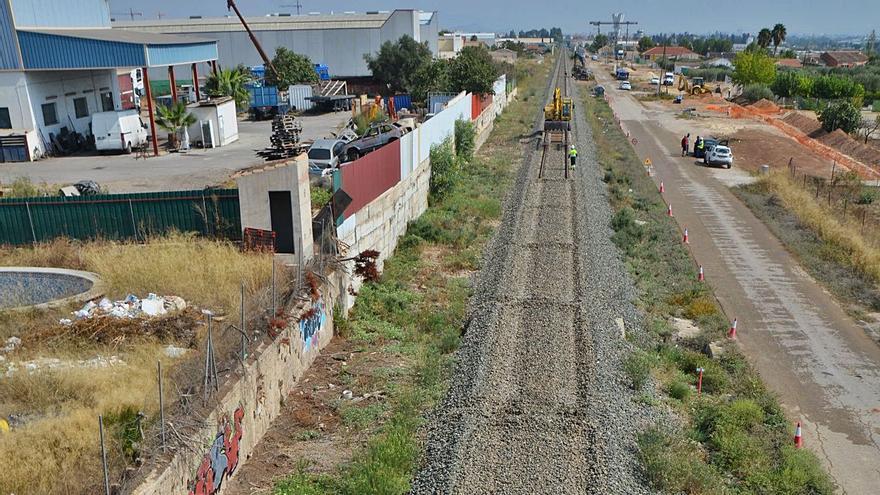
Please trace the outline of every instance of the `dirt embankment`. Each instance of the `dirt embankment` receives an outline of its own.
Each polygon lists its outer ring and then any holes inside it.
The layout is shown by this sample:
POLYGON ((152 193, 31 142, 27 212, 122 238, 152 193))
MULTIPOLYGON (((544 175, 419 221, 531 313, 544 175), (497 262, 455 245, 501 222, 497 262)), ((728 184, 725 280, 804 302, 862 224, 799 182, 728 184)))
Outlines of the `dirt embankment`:
POLYGON ((802 132, 808 137, 861 163, 880 173, 880 149, 861 143, 839 129, 829 133, 823 129, 819 121, 798 112, 791 112, 780 120, 784 123, 802 132))

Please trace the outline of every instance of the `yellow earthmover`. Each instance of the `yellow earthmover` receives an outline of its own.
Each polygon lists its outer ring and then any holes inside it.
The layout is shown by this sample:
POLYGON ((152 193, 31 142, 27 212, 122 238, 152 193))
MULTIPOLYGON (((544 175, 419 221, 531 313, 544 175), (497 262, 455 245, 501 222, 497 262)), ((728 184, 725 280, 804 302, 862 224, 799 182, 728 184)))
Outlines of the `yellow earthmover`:
POLYGON ((562 96, 560 88, 557 87, 554 92, 553 101, 545 107, 544 112, 545 121, 544 122, 544 131, 550 131, 559 130, 570 131, 571 127, 572 111, 572 99, 567 97, 562 96))
POLYGON ((678 90, 693 95, 699 95, 711 93, 711 90, 705 87, 704 77, 694 77, 690 82, 683 74, 679 76, 678 90))

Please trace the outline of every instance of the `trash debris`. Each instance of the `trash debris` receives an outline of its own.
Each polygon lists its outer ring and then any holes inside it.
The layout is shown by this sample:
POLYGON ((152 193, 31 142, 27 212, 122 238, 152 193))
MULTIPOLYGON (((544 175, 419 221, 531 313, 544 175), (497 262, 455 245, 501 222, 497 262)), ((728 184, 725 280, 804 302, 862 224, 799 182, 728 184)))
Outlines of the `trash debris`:
POLYGON ((353 392, 350 390, 344 390, 342 394, 343 398, 349 400, 351 400, 353 397, 353 392))
POLYGON ((178 358, 183 356, 187 351, 187 349, 170 345, 168 345, 164 350, 165 355, 171 358, 178 358))
MULTIPOLYGON (((186 303, 182 298, 175 296, 167 296, 161 297, 151 292, 146 298, 141 300, 137 296, 130 294, 123 300, 113 302, 106 298, 102 298, 99 302, 89 301, 79 310, 72 313, 77 320, 108 316, 116 318, 135 318, 164 316, 169 313, 178 312, 186 308, 186 303)), ((66 318, 59 321, 62 325, 71 325, 71 320, 66 318)))
POLYGON ((99 369, 117 366, 125 366, 128 364, 117 356, 113 355, 108 357, 103 356, 99 356, 85 360, 63 360, 56 358, 39 358, 34 360, 11 363, 10 362, 5 372, 7 378, 12 376, 20 370, 26 371, 30 374, 42 371, 54 371, 81 368, 99 369))
POLYGON ((20 347, 22 342, 20 338, 15 336, 12 336, 7 339, 3 348, 0 348, 0 352, 7 353, 14 351, 16 348, 20 347))

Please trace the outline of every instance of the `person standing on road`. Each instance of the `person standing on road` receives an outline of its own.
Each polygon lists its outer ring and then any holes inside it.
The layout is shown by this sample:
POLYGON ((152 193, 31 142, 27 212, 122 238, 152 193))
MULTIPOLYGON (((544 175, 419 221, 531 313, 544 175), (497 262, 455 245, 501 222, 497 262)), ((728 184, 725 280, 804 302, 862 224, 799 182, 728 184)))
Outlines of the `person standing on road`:
POLYGON ((684 137, 683 137, 681 141, 682 155, 680 156, 684 157, 688 155, 689 147, 689 139, 690 135, 689 133, 684 137))
POLYGON ((695 141, 694 155, 697 156, 704 156, 704 152, 705 144, 704 140, 699 136, 698 135, 696 142, 695 141), (697 150, 699 150, 699 155, 698 155, 697 150))
POLYGON ((571 145, 570 148, 569 153, 571 169, 573 170, 576 168, 577 150, 575 146, 576 145, 571 145))

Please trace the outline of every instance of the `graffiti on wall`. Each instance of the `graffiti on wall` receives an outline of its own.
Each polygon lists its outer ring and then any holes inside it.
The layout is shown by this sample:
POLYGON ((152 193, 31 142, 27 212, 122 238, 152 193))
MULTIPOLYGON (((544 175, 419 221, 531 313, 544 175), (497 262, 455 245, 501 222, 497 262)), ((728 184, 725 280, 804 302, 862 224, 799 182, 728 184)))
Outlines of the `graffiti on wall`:
POLYGON ((319 297, 312 302, 312 308, 303 314, 299 322, 299 326, 304 350, 308 350, 317 340, 319 333, 327 318, 325 304, 322 297, 319 297))
POLYGON ((204 456, 196 474, 194 485, 188 495, 213 495, 219 491, 224 480, 231 476, 237 467, 239 459, 240 442, 243 434, 242 423, 244 412, 241 405, 234 411, 231 423, 227 416, 220 423, 219 430, 208 452, 204 456))

